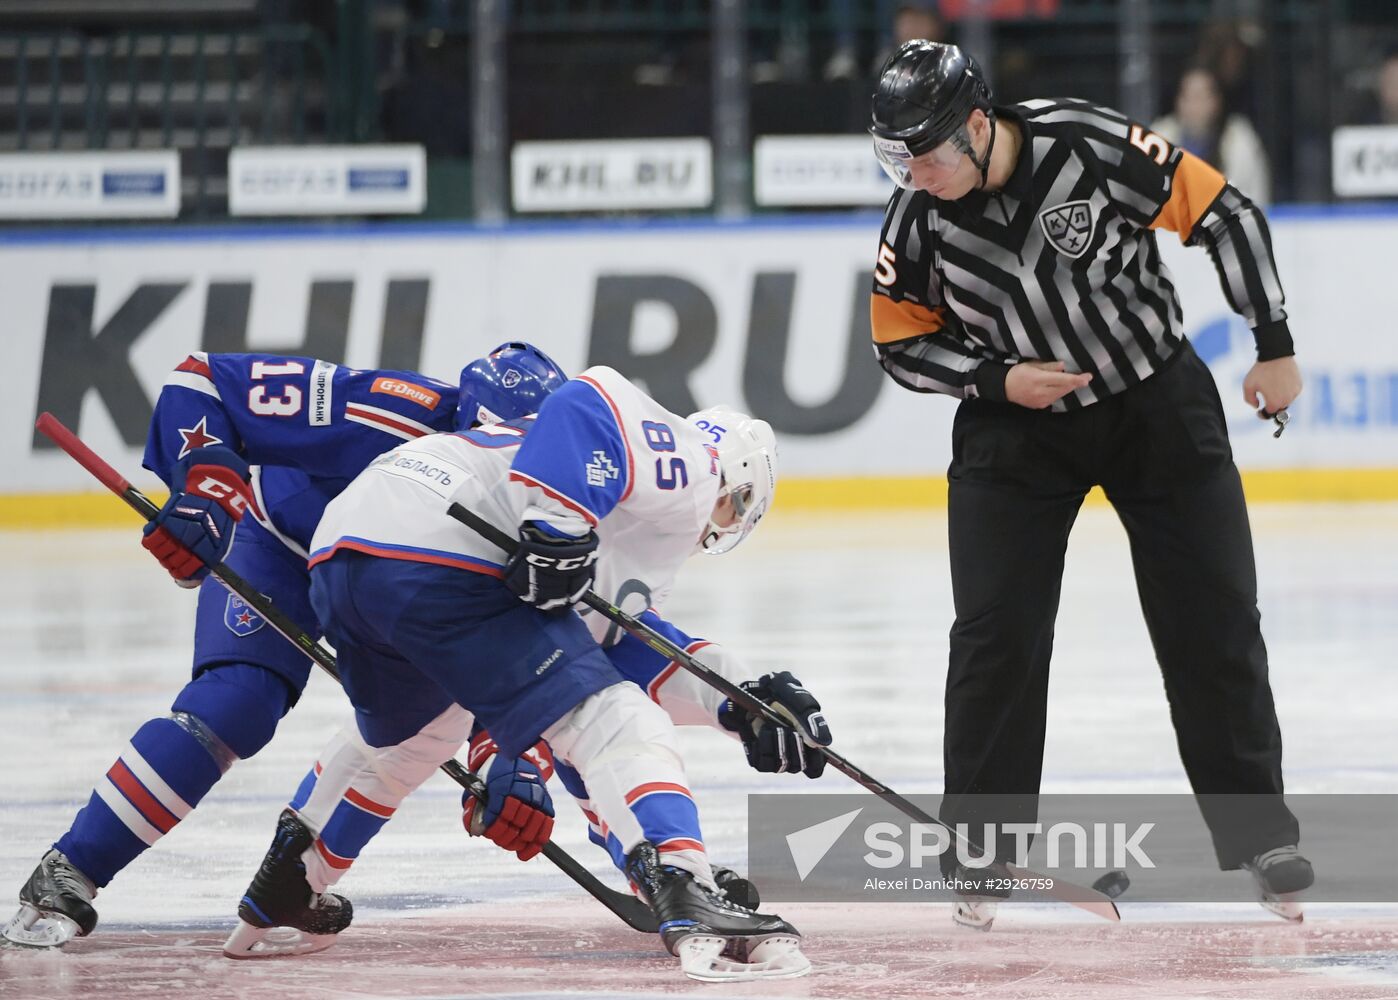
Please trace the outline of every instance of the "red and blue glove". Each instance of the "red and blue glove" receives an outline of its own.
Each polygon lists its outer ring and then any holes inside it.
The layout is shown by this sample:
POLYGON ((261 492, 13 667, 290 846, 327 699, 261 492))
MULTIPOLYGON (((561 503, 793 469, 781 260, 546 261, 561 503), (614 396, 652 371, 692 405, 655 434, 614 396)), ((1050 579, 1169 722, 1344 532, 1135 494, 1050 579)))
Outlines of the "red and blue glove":
POLYGON ((193 449, 175 468, 171 482, 183 484, 183 490, 175 489, 154 520, 146 524, 142 543, 183 587, 197 587, 208 573, 209 567, 225 559, 233 542, 236 527, 253 498, 248 483, 249 467, 243 459, 230 449, 218 447, 193 449))
POLYGON ((484 804, 469 792, 463 793, 463 825, 471 836, 485 836, 506 850, 515 851, 520 860, 528 860, 540 852, 550 839, 554 823, 554 808, 545 783, 554 771, 553 757, 542 740, 518 758, 505 758, 498 753, 498 747, 488 733, 481 729, 472 739, 468 757, 468 768, 484 776, 487 795, 484 804))

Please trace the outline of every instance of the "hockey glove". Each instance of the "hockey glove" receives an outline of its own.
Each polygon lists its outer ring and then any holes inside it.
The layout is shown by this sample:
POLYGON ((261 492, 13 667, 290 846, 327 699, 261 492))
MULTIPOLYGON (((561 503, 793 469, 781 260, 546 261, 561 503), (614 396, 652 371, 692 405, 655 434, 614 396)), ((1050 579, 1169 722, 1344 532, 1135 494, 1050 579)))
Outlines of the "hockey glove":
POLYGON ((468 760, 470 769, 484 775, 487 795, 484 803, 469 792, 463 793, 463 824, 470 836, 485 836, 503 848, 516 852, 520 860, 528 860, 538 854, 549 841, 554 823, 554 812, 550 795, 545 784, 553 772, 552 755, 542 740, 518 759, 500 757, 495 741, 483 730, 472 738, 468 760))
POLYGON ((579 538, 552 535, 533 521, 521 524, 519 547, 506 564, 504 570, 504 581, 507 587, 524 601, 543 611, 564 610, 577 601, 595 580, 598 538, 594 530, 579 538))
POLYGON ((195 448, 176 467, 172 482, 183 482, 183 490, 175 489, 154 520, 146 524, 142 543, 183 587, 197 587, 208 573, 209 567, 224 560, 232 545, 236 526, 253 498, 248 483, 249 467, 241 457, 226 447, 195 448))
POLYGON ((832 738, 819 703, 789 671, 765 675, 756 681, 745 681, 740 687, 790 721, 790 725, 778 726, 744 711, 729 700, 719 709, 719 719, 724 728, 738 734, 742 741, 749 765, 759 772, 782 773, 803 773, 812 778, 820 777, 826 765, 825 756, 811 749, 807 743, 829 747, 832 738))

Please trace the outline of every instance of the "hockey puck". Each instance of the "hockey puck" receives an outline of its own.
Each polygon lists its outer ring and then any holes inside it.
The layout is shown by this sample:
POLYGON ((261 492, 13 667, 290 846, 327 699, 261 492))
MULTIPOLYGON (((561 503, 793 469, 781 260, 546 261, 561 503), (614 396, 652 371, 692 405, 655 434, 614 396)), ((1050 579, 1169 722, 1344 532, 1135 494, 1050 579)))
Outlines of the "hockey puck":
POLYGON ((760 904, 760 895, 755 885, 749 880, 729 871, 725 871, 718 879, 718 886, 729 901, 745 908, 755 910, 760 904))
POLYGON ((1130 881, 1125 871, 1121 870, 1113 870, 1101 876, 1093 883, 1092 888, 1106 895, 1111 899, 1115 899, 1121 896, 1130 886, 1130 881))

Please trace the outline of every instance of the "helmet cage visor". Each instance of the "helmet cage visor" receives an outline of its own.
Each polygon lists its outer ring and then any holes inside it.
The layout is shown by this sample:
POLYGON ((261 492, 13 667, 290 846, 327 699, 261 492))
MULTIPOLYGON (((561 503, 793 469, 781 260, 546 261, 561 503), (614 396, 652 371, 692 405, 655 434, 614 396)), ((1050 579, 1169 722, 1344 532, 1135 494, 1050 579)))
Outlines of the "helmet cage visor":
POLYGON ((723 554, 733 549, 749 535, 766 512, 766 500, 755 503, 756 487, 750 482, 731 487, 725 483, 720 492, 719 502, 726 497, 731 499, 734 517, 727 525, 720 525, 711 517, 700 539, 700 549, 709 554, 723 554))
POLYGON ((883 138, 877 134, 873 136, 876 156, 886 175, 899 187, 910 190, 915 189, 912 174, 912 164, 915 160, 944 174, 950 174, 960 166, 962 155, 969 151, 970 141, 966 130, 963 126, 952 136, 934 147, 915 154, 904 141, 883 138))

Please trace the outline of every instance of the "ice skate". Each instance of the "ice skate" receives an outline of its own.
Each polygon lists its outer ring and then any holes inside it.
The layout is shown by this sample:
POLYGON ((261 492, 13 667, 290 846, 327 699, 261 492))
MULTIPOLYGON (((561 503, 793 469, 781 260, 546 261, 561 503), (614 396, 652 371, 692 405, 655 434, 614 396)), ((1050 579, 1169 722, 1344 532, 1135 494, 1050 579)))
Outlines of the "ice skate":
POLYGON ((1312 866, 1295 845, 1286 845, 1262 853, 1242 866, 1252 874, 1257 886, 1260 904, 1269 911, 1291 922, 1299 923, 1304 920, 1304 908, 1298 897, 1300 892, 1310 887, 1315 880, 1312 866))
MULTIPOLYGON (((969 929, 984 932, 990 931, 997 913, 999 901, 1009 896, 1008 891, 986 888, 977 890, 964 885, 960 888, 953 888, 956 896, 952 917, 955 925, 969 929)), ((979 887, 986 876, 984 871, 958 866, 949 878, 957 883, 969 883, 979 887)))
POLYGON ((52 848, 42 859, 19 893, 20 908, 3 929, 3 943, 34 948, 60 948, 74 938, 90 934, 97 924, 98 916, 91 903, 96 893, 96 886, 58 850, 52 848))
POLYGON ((329 948, 352 920, 352 905, 348 899, 333 893, 314 893, 307 882, 301 855, 312 846, 315 837, 291 809, 286 809, 281 814, 273 841, 257 873, 238 907, 240 922, 224 945, 223 952, 227 957, 240 959, 309 954, 329 948))
POLYGON ((998 909, 998 900, 978 900, 966 899, 955 902, 952 916, 954 923, 958 926, 987 933, 991 928, 998 909))
POLYGON ((731 902, 724 894, 699 882, 691 872, 661 863, 655 847, 644 841, 628 855, 627 872, 641 896, 655 911, 666 948, 681 961, 682 971, 692 979, 707 982, 741 981, 774 978, 794 978, 810 972, 811 964, 800 950, 800 932, 777 916, 760 914, 731 902))

